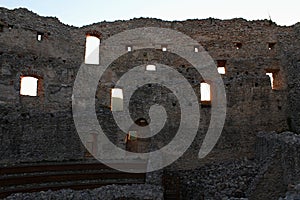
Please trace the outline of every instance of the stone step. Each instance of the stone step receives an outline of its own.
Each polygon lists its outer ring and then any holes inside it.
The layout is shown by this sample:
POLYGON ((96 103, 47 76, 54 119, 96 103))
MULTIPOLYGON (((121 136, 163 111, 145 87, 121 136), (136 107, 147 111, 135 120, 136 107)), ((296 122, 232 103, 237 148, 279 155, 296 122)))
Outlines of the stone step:
MULTIPOLYGON (((71 188, 72 189, 90 189, 112 184, 138 184, 145 183, 145 173, 127 173, 115 170, 103 164, 99 163, 44 163, 39 165, 35 164, 31 165, 29 164, 17 166, 4 167, 0 168, 0 199, 13 193, 24 192, 33 192, 47 190, 55 190, 71 188)), ((134 163, 125 166, 129 168, 134 167, 144 167, 146 163, 134 163)))
MULTIPOLYGON (((76 170, 94 170, 107 169, 111 169, 111 168, 101 163, 65 163, 61 162, 63 163, 42 163, 38 165, 36 164, 29 165, 31 164, 22 165, 18 166, 0 167, 0 176, 3 175, 13 174, 24 173, 30 173, 43 172, 48 171, 48 172, 52 171, 59 172, 57 171, 76 170)), ((146 164, 143 162, 139 162, 135 163, 132 163, 126 164, 126 167, 130 169, 131 168, 137 168, 137 167, 141 168, 145 168, 146 164)), ((125 167, 123 163, 114 163, 115 167, 119 165, 125 167)))
POLYGON ((48 175, 52 175, 75 174, 82 174, 87 173, 85 174, 92 173, 109 173, 114 172, 110 169, 101 169, 97 170, 79 170, 57 171, 53 171, 35 172, 18 173, 14 174, 5 174, 0 176, 0 181, 3 179, 7 179, 16 177, 20 177, 20 176, 24 177, 28 176, 32 176, 41 175, 39 176, 48 175))
POLYGON ((78 173, 50 174, 46 174, 42 175, 38 174, 28 175, 21 175, 20 173, 20 176, 8 177, 0 178, 0 187, 2 187, 14 185, 18 185, 36 183, 42 183, 57 182, 64 181, 83 180, 87 180, 100 179, 98 180, 107 179, 137 179, 144 178, 145 174, 130 173, 116 172, 109 172, 91 173, 87 172, 81 173, 76 172, 78 173))
POLYGON ((138 184, 142 184, 144 183, 144 179, 130 179, 126 180, 118 179, 113 181, 111 180, 97 180, 83 181, 61 182, 55 182, 44 184, 29 184, 14 186, 2 188, 0 191, 0 199, 4 198, 12 194, 17 193, 27 193, 45 191, 51 190, 54 191, 62 189, 70 189, 77 190, 92 189, 108 185, 116 184, 117 185, 138 184))

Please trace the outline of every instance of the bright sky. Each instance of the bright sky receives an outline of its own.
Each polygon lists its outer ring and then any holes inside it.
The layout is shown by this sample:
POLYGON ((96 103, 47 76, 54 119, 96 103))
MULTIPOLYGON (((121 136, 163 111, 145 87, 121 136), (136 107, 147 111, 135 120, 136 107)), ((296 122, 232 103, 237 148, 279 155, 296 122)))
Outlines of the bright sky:
POLYGON ((292 25, 300 21, 300 0, 250 0, 246 1, 240 0, 146 0, 71 0, 50 0, 46 1, 36 0, 0 0, 0 7, 12 8, 25 7, 43 16, 56 16, 64 23, 71 25, 78 26, 86 25, 106 20, 106 21, 123 20, 142 17, 150 17, 168 20, 202 19, 212 17, 222 19, 228 19, 241 17, 249 20, 262 19, 269 19, 269 14, 274 22, 280 25, 292 25))

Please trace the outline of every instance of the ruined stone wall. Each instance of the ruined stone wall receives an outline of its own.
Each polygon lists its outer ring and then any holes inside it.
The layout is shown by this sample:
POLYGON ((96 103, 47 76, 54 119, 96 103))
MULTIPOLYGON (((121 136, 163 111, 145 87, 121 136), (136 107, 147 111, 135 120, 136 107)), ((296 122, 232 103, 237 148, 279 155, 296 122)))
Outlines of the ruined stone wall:
POLYGON ((284 47, 282 50, 282 57, 285 57, 283 64, 287 67, 288 97, 288 117, 287 119, 289 128, 293 131, 299 134, 300 129, 300 104, 299 106, 300 100, 300 79, 299 75, 300 71, 300 62, 299 57, 300 51, 300 28, 299 23, 294 26, 293 30, 293 34, 287 36, 288 39, 284 45, 284 47))
MULTIPOLYGON (((298 43, 294 44, 294 48, 290 50, 289 45, 295 38, 297 27, 280 27, 267 20, 249 22, 243 19, 221 20, 214 19, 167 22, 155 19, 135 19, 127 21, 104 22, 78 28, 65 25, 59 22, 57 18, 41 17, 24 9, 10 10, 0 8, 0 18, 3 30, 0 34, 0 90, 1 150, 1 162, 83 159, 85 150, 77 136, 72 117, 72 88, 78 70, 84 58, 86 32, 93 30, 100 32, 103 36, 102 41, 125 30, 141 27, 158 27, 169 28, 182 32, 199 42, 209 53, 215 61, 226 60, 226 74, 222 76, 226 89, 228 107, 226 122, 222 135, 212 155, 213 159, 225 159, 231 157, 252 156, 252 147, 256 131, 264 130, 269 131, 273 130, 282 131, 298 127, 299 119, 295 102, 299 102, 296 95, 300 87, 293 69, 297 55, 296 51, 299 47, 298 43), (40 78, 42 82, 38 97, 19 96, 21 75, 33 75, 40 78), (271 90, 270 79, 265 75, 266 71, 276 71, 275 89, 271 90), (43 33, 43 38, 41 42, 36 39, 38 33, 43 33), (237 43, 242 43, 241 49, 236 48, 237 43), (269 49, 270 43, 275 43, 274 47, 269 49)), ((118 129, 113 121, 110 109, 110 90, 118 79, 130 68, 141 64, 162 63, 173 67, 185 76, 200 99, 199 86, 202 78, 188 62, 173 54, 147 49, 129 53, 115 61, 111 66, 104 79, 100 81, 96 97, 97 114, 100 122, 105 119, 107 123, 105 129, 114 142, 118 143, 118 129)), ((150 94, 160 96, 159 102, 163 104, 171 117, 178 115, 178 105, 169 90, 153 85, 147 85, 136 93, 134 103, 131 108, 136 114, 136 118, 143 117, 147 118, 147 109, 141 105, 145 104, 145 97, 152 99, 150 94), (152 88, 152 93, 145 92, 152 88)), ((196 156, 210 120, 210 107, 201 107, 201 118, 199 132, 192 146, 187 154, 189 159, 196 156)), ((170 138, 178 126, 178 121, 170 120, 166 127, 164 138, 170 138)))
POLYGON ((84 150, 74 128, 71 112, 71 96, 73 84, 81 59, 73 59, 73 55, 78 53, 74 51, 76 45, 72 40, 70 32, 71 27, 66 26, 62 24, 56 18, 42 18, 24 9, 20 9, 12 11, 1 9, 2 32, 0 32, 0 62, 1 66, 0 75, 0 89, 1 93, 0 98, 0 119, 1 163, 6 163, 20 161, 31 161, 54 160, 77 159, 82 158, 84 150), (20 95, 20 76, 33 76, 39 78, 40 86, 37 97, 23 96, 20 95), (37 33, 44 33, 42 41, 37 41, 37 33))
POLYGON ((290 132, 284 132, 279 134, 275 132, 260 132, 257 138, 257 142, 255 146, 256 152, 256 159, 265 166, 261 168, 260 175, 256 176, 258 178, 256 190, 254 190, 252 195, 252 199, 264 199, 269 198, 274 199, 284 195, 291 185, 298 185, 300 178, 300 171, 299 167, 300 161, 300 153, 299 149, 300 141, 300 137, 294 133, 290 132), (266 188, 269 193, 266 193, 266 188))

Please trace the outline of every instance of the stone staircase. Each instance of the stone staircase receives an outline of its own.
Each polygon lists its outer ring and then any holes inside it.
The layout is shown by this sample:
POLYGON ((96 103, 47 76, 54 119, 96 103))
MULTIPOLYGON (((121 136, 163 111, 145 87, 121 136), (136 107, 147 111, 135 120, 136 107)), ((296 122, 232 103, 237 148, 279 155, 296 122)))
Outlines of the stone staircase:
MULTIPOLYGON (((112 169, 105 165, 97 162, 91 163, 67 163, 61 162, 59 163, 51 163, 29 164, 17 166, 4 167, 0 167, 0 198, 3 198, 11 194, 16 193, 34 192, 51 190, 70 189, 78 190, 87 189, 91 189, 112 184, 140 184, 145 183, 145 173, 128 173, 122 172, 112 169)), ((145 167, 145 163, 132 163, 125 166, 130 167, 140 165, 140 167, 145 167)))

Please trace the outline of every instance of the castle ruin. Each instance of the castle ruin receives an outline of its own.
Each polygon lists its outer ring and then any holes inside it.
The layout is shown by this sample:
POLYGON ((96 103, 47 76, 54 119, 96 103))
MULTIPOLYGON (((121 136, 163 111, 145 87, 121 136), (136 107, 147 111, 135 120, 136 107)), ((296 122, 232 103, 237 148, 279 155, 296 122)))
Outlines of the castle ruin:
MULTIPOLYGON (((87 37, 98 38, 100 43, 113 36, 124 31, 144 27, 168 28, 185 34, 198 42, 213 59, 219 71, 224 83, 227 101, 227 111, 225 123, 221 136, 212 152, 203 159, 198 159, 198 152, 210 122, 211 110, 210 98, 202 99, 201 86, 204 82, 203 78, 188 61, 168 51, 169 44, 157 44, 156 49, 147 49, 135 50, 134 41, 127 41, 123 49, 128 52, 114 61, 99 82, 95 97, 95 109, 99 122, 112 142, 119 147, 139 151, 147 142, 138 145, 133 142, 130 147, 126 147, 126 135, 117 126, 112 115, 112 90, 119 79, 134 66, 143 65, 148 66, 150 70, 155 70, 155 64, 160 63, 171 66, 185 77, 194 90, 198 97, 201 116, 198 133, 191 146, 180 159, 160 172, 162 181, 158 181, 166 194, 170 185, 178 186, 176 193, 178 199, 222 199, 226 198, 277 199, 286 193, 289 185, 296 185, 300 183, 300 100, 300 23, 290 26, 279 26, 269 20, 247 21, 243 19, 221 20, 215 19, 176 21, 171 22, 154 19, 142 18, 125 21, 103 22, 85 26, 79 28, 63 24, 57 18, 39 16, 23 8, 12 10, 0 8, 0 154, 0 170, 11 167, 28 166, 46 163, 77 163, 82 164, 95 162, 90 152, 98 148, 95 139, 97 132, 90 131, 91 142, 83 144, 78 135, 74 124, 72 112, 72 97, 74 82, 81 64, 85 62, 86 46, 87 37), (22 92, 22 83, 27 78, 33 78, 36 83, 36 93, 22 92), (190 169, 185 168, 192 163, 190 169)), ((132 114, 132 118, 137 124, 150 121, 148 113, 151 105, 158 104, 164 107, 168 116, 166 124, 156 139, 157 148, 161 148, 170 142, 179 126, 178 121, 180 106, 176 98, 168 88, 153 84, 146 84, 134 93, 129 108, 132 114)), ((0 188, 6 194, 11 188, 3 184, 0 188)), ((214 98, 214 88, 211 84, 211 98, 214 98)), ((8 180, 3 172, 3 183, 8 180)), ((191 51, 200 51, 195 45, 191 51)), ((122 106, 114 109, 122 110, 122 106)))

